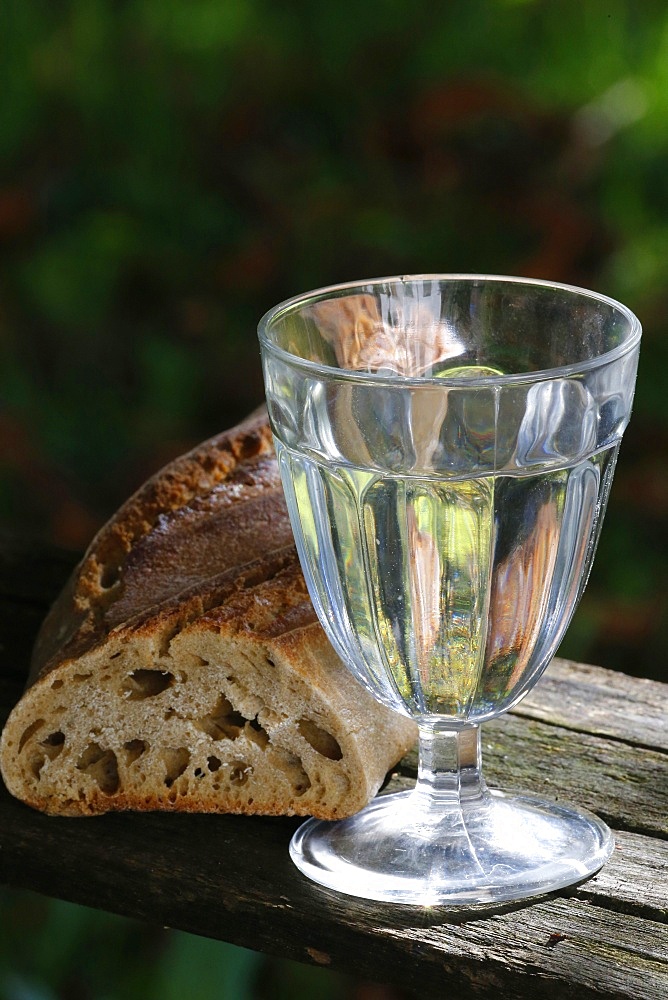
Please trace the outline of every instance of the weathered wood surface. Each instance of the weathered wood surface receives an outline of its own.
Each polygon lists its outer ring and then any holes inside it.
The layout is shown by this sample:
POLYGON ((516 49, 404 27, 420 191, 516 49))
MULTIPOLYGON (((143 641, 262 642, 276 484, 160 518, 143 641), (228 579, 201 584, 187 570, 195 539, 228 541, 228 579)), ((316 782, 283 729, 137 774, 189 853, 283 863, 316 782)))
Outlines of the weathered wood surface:
MULTIPOLYGON (((392 907, 339 896, 310 884, 292 867, 286 849, 298 821, 225 816, 113 815, 92 819, 55 819, 33 812, 0 788, 0 880, 7 884, 266 951, 394 983, 422 997, 541 998, 664 1000, 668 995, 668 728, 665 714, 668 685, 634 679, 599 668, 557 661, 517 711, 484 727, 486 774, 490 784, 573 800, 601 814, 616 831, 616 851, 602 871, 577 887, 519 905, 473 911, 392 907)), ((68 555, 28 549, 0 541, 0 723, 20 695, 35 629, 74 561, 68 555)), ((390 789, 410 783, 416 762, 409 755, 391 781, 390 789)))

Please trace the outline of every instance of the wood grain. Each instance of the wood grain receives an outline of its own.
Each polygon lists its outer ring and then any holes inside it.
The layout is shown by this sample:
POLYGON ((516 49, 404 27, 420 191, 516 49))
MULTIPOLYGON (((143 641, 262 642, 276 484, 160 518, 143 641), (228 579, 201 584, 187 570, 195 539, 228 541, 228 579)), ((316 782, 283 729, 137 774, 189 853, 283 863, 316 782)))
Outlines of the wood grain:
POLYGON ((668 750, 667 686, 652 680, 633 678, 618 672, 575 662, 555 659, 551 664, 539 683, 526 697, 515 712, 523 717, 545 720, 578 731, 612 737, 638 745, 668 750))

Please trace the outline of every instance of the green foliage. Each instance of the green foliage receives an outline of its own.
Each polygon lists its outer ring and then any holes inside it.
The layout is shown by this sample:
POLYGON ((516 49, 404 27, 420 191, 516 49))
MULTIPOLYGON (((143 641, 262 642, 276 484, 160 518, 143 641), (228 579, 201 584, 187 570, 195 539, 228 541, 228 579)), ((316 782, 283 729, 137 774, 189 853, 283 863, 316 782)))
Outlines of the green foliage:
POLYGON ((29 893, 1 890, 0 895, 0 1000, 68 1000, 73 996, 99 1000, 213 1000, 290 1000, 317 995, 323 1000, 341 1000, 350 995, 347 978, 321 969, 305 967, 283 959, 269 959, 256 953, 221 942, 144 925, 139 922, 57 900, 48 900, 29 893))
MULTIPOLYGON (((290 294, 335 281, 392 273, 466 271, 529 274, 594 287, 626 301, 642 317, 645 335, 634 417, 624 448, 594 575, 581 612, 591 619, 572 636, 590 636, 573 654, 601 660, 614 642, 618 603, 633 617, 635 602, 664 591, 667 487, 646 487, 668 440, 668 416, 664 389, 666 285, 663 276, 668 240, 668 9, 658 0, 635 5, 622 0, 455 0, 436 9, 427 0, 316 4, 308 0, 61 0, 9 0, 0 11, 0 342, 3 363, 0 379, 0 512, 7 521, 79 548, 128 493, 164 461, 243 416, 263 398, 254 324, 266 308, 290 294), (641 473, 644 492, 631 487, 641 473)), ((647 624, 618 640, 651 650, 668 637, 668 611, 661 603, 647 624)), ((651 673, 652 664, 628 648, 628 668, 651 673)))
POLYGON ((184 934, 175 934, 173 943, 156 970, 152 982, 151 993, 158 1000, 179 1000, 192 995, 195 980, 197 993, 202 997, 218 997, 222 1000, 252 1000, 253 994, 252 983, 261 958, 256 953, 219 942, 184 934))

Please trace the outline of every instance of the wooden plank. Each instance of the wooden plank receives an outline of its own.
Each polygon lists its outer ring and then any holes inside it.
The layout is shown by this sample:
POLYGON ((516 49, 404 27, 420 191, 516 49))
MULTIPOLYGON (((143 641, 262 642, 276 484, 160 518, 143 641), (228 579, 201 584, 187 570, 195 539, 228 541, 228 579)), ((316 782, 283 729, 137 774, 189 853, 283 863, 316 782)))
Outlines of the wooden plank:
MULTIPOLYGON (((573 890, 578 897, 595 903, 600 906, 659 922, 665 922, 668 918, 668 842, 622 831, 615 831, 615 849, 609 861, 596 875, 573 890)), ((668 930, 665 950, 668 954, 668 930)))
POLYGON ((668 832, 668 759, 664 753, 565 729, 557 726, 507 715, 489 725, 484 736, 486 758, 490 775, 503 789, 528 790, 535 794, 576 803, 594 811, 614 827, 642 833, 665 836, 668 832))
POLYGON ((622 739, 639 745, 668 751, 668 685, 647 679, 633 678, 618 672, 556 658, 550 665, 540 681, 515 710, 516 714, 553 723, 576 730, 622 739))
MULTIPOLYGON (((472 992, 491 996, 494 991, 505 998, 578 996, 582 997, 619 996, 650 1000, 664 1000, 668 993, 668 962, 666 958, 666 928, 662 925, 603 910, 578 900, 557 899, 532 905, 531 909, 514 910, 480 920, 468 920, 459 925, 443 924, 425 928, 391 929, 390 933, 415 953, 423 943, 431 948, 431 961, 462 979, 472 992), (454 955, 460 960, 452 970, 454 955)), ((419 970, 422 976, 426 966, 422 963, 419 970)))
MULTIPOLYGON (((503 791, 533 794, 582 806, 598 814, 614 827, 651 835, 668 836, 668 757, 664 753, 530 719, 509 714, 484 725, 482 739, 484 772, 489 786, 503 791)), ((408 787, 417 774, 417 756, 414 750, 402 762, 386 792, 408 787)))
MULTIPOLYGON (((109 816, 94 820, 54 819, 31 813, 19 803, 1 805, 0 841, 3 845, 0 875, 9 882, 64 898, 276 954, 390 981, 428 997, 461 990, 479 997, 574 997, 585 999, 616 996, 658 1000, 668 995, 667 932, 664 923, 602 906, 585 895, 585 887, 534 902, 495 910, 460 911, 393 907, 346 898, 314 886, 296 872, 288 858, 287 845, 296 821, 222 816, 109 816)), ((645 859, 642 880, 650 878, 651 858, 645 859)))

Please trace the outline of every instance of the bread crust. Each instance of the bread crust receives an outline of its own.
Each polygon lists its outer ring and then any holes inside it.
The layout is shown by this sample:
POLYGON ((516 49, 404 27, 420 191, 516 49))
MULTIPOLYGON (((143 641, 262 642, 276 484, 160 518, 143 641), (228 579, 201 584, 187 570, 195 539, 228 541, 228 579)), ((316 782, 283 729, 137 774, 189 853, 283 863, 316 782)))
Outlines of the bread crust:
POLYGON ((334 652, 315 617, 294 547, 266 416, 260 411, 237 427, 206 442, 153 476, 101 529, 47 617, 37 640, 27 689, 10 716, 0 740, 0 768, 9 791, 33 807, 54 815, 88 815, 127 809, 311 815, 331 819, 355 813, 376 793, 387 772, 415 741, 415 724, 383 706, 351 676, 334 652))
MULTIPOLYGON (((29 682, 51 669, 62 657, 99 639, 114 625, 157 602, 151 583, 155 567, 147 564, 141 585, 133 587, 133 574, 142 576, 142 542, 159 531, 165 518, 186 514, 190 505, 221 487, 218 496, 221 508, 227 498, 230 505, 243 498, 238 481, 252 476, 254 469, 273 457, 271 433, 265 411, 261 409, 235 427, 211 438, 164 467, 137 490, 98 532, 44 621, 34 648, 29 682)), ((276 473, 264 478, 266 501, 274 507, 277 522, 269 543, 279 547, 292 541, 286 514, 276 473)), ((163 600, 184 588, 177 572, 160 596, 163 600)), ((210 563, 201 568, 202 580, 211 574, 210 563)), ((233 558, 217 566, 220 570, 235 565, 233 558)))

